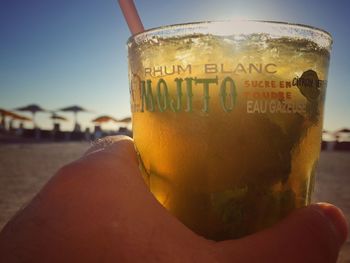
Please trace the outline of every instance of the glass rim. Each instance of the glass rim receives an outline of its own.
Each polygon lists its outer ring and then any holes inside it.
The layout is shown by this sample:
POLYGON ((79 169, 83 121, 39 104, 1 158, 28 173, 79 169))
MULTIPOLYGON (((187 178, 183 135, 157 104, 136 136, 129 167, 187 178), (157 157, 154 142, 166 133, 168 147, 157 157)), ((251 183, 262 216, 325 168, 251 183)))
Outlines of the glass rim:
MULTIPOLYGON (((268 26, 273 27, 279 27, 289 29, 293 29, 303 30, 304 32, 308 32, 310 36, 309 39, 323 47, 330 49, 333 43, 333 38, 331 34, 327 31, 323 29, 316 27, 299 23, 295 23, 280 21, 259 20, 241 19, 235 20, 222 20, 202 21, 183 23, 173 24, 156 27, 148 29, 144 31, 131 36, 127 39, 127 45, 134 41, 138 43, 140 40, 147 39, 147 36, 153 36, 155 35, 166 36, 166 32, 170 33, 180 29, 184 30, 189 29, 204 29, 206 26, 207 30, 210 26, 220 25, 239 24, 239 23, 247 25, 251 24, 268 26), (324 42, 323 44, 319 44, 314 38, 315 34, 323 38, 324 42)), ((300 33, 294 33, 285 31, 292 36, 296 36, 298 35, 304 38, 308 38, 300 33)), ((231 29, 231 34, 238 33, 237 28, 231 29)))

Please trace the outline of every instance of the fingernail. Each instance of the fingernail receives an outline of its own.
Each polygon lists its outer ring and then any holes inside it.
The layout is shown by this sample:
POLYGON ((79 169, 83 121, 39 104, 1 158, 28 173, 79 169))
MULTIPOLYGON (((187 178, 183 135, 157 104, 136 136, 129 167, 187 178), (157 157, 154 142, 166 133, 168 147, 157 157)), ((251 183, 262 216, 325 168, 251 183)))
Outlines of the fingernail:
POLYGON ((329 221, 337 237, 337 238, 341 244, 344 244, 347 238, 348 234, 348 224, 346 219, 343 213, 340 209, 333 205, 326 203, 318 203, 314 205, 311 206, 313 207, 325 216, 329 221))

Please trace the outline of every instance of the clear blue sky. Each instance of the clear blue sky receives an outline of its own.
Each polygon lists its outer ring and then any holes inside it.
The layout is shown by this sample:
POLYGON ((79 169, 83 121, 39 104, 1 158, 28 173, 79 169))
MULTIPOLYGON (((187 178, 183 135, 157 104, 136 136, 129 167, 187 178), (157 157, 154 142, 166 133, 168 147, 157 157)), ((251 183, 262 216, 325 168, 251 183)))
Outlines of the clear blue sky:
MULTIPOLYGON (((96 114, 108 114, 118 117, 130 116, 127 71, 127 60, 126 41, 130 34, 118 6, 117 0, 0 0, 0 107, 9 109, 35 102, 48 109, 55 109, 74 104, 78 104, 94 111, 92 114, 83 113, 78 116, 84 128, 96 114)), ((220 20, 240 17, 252 19, 276 20, 308 24, 330 31, 334 39, 326 103, 325 129, 333 130, 350 125, 350 53, 349 49, 350 39, 350 1, 290 0, 283 1, 271 0, 217 0, 213 1, 199 0, 178 0, 174 1, 154 0, 135 0, 140 15, 146 28, 169 24, 205 20, 220 20)), ((47 114, 42 113, 37 116, 41 126, 50 128, 47 114)), ((65 127, 70 129, 73 124, 67 123, 65 127)))

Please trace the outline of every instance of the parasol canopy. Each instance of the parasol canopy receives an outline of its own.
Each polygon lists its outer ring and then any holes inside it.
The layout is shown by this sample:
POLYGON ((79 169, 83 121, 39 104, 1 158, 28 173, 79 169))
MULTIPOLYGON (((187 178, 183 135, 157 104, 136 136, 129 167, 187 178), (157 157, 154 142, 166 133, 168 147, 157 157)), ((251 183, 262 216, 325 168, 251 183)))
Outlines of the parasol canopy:
POLYGON ((11 112, 2 108, 0 108, 0 116, 5 117, 9 116, 8 117, 14 116, 12 115, 15 114, 11 112))
POLYGON ((23 121, 32 121, 32 119, 28 117, 22 115, 14 114, 10 117, 14 120, 23 121))
POLYGON ((112 117, 108 115, 103 115, 101 116, 100 116, 92 120, 92 122, 99 123, 104 123, 112 121, 113 122, 118 122, 118 120, 113 117, 112 117))
POLYGON ((3 117, 1 118, 8 117, 14 120, 19 120, 30 121, 33 119, 24 116, 22 115, 17 114, 13 112, 0 108, 0 115, 3 117))
POLYGON ((339 130, 334 133, 337 140, 338 141, 340 142, 345 141, 350 141, 350 129, 348 128, 344 128, 339 130))
POLYGON ((71 106, 59 109, 59 111, 68 112, 72 112, 76 113, 81 112, 89 112, 88 110, 82 107, 77 105, 72 105, 74 106, 71 106))
POLYGON ((80 106, 76 105, 73 105, 71 106, 59 109, 58 111, 65 112, 73 112, 74 114, 74 130, 76 130, 79 126, 77 119, 77 114, 80 112, 90 112, 90 111, 80 106))
POLYGON ((38 112, 43 112, 47 111, 38 105, 36 104, 31 104, 23 107, 19 107, 14 110, 19 111, 25 111, 30 112, 34 114, 38 112))
POLYGON ((335 132, 338 133, 350 133, 350 129, 346 128, 342 128, 344 129, 341 129, 335 132))
POLYGON ((35 116, 37 112, 44 112, 48 111, 44 109, 40 106, 36 104, 30 104, 28 105, 23 107, 19 107, 14 110, 17 111, 22 111, 31 112, 32 114, 32 116, 34 127, 37 127, 37 125, 35 121, 35 116))
POLYGON ((14 113, 11 112, 2 108, 0 108, 0 118, 1 116, 0 127, 1 129, 5 129, 5 118, 8 117, 12 117, 14 113))
POLYGON ((60 115, 58 115, 54 113, 53 113, 50 118, 55 121, 55 120, 62 121, 67 121, 69 120, 65 117, 60 115))
POLYGON ((126 123, 130 123, 132 119, 130 118, 132 117, 126 117, 118 121, 119 122, 126 123))

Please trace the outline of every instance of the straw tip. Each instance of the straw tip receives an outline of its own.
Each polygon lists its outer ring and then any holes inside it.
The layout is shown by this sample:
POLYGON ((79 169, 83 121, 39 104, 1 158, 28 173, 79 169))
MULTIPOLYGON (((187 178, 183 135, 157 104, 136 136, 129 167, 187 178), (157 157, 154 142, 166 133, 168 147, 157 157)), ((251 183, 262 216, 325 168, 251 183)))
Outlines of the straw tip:
POLYGON ((139 16, 135 5, 133 1, 131 0, 118 0, 119 4, 124 16, 129 28, 130 32, 134 35, 136 34, 144 31, 144 29, 143 25, 139 16))

